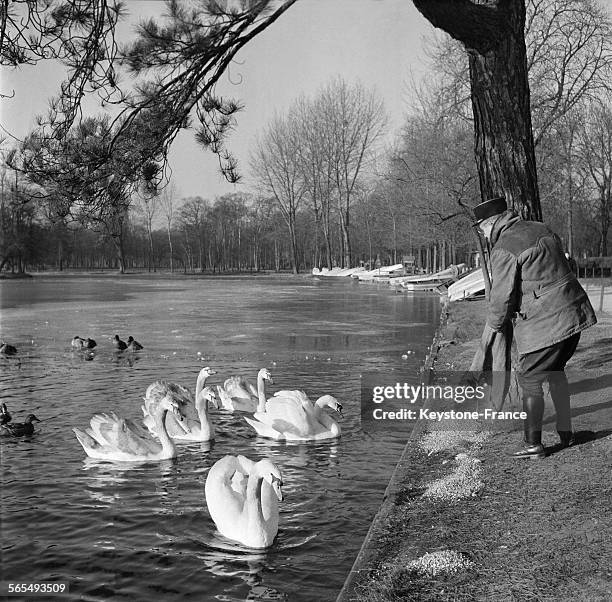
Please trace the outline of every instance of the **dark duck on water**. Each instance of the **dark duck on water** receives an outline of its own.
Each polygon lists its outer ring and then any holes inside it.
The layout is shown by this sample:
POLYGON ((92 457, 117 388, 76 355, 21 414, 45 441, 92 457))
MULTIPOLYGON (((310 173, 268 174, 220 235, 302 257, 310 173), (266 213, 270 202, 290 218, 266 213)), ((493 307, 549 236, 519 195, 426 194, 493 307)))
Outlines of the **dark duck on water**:
POLYGON ((114 335, 113 340, 113 344, 116 350, 122 351, 127 349, 127 345, 124 341, 120 339, 118 335, 114 335))
POLYGON ((34 432, 34 425, 31 423, 34 421, 41 422, 34 414, 29 414, 26 418, 24 423, 11 423, 3 424, 0 428, 6 432, 2 433, 17 437, 27 435, 32 435, 34 432))
POLYGON ((7 356, 13 356, 17 354, 17 348, 12 345, 8 344, 3 341, 1 342, 0 343, 0 354, 7 356))
POLYGON ((2 426, 8 423, 12 420, 12 418, 9 412, 5 403, 0 404, 0 426, 2 426))
POLYGON ((131 336, 128 337, 127 345, 127 349, 130 351, 138 351, 143 349, 143 346, 138 342, 131 336))
POLYGON ((78 336, 76 336, 72 339, 71 346, 76 349, 93 349, 97 345, 96 341, 90 338, 85 339, 78 336))

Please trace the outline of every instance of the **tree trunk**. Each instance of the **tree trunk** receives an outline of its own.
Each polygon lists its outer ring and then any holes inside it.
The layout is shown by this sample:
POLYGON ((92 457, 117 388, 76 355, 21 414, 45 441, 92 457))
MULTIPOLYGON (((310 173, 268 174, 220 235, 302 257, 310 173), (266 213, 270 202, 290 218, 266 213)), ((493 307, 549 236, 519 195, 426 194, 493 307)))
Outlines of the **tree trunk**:
POLYGON ((299 271, 299 257, 297 240, 295 228, 295 217, 292 224, 290 227, 290 232, 292 255, 292 264, 293 273, 297 275, 299 271))
POLYGON ((599 251, 599 256, 606 257, 608 253, 607 248, 607 242, 610 224, 611 190, 610 181, 606 178, 603 179, 604 184, 600 191, 600 218, 601 238, 599 251))
POLYGON ((154 249, 151 224, 149 223, 148 231, 149 245, 149 273, 152 266, 154 273, 156 270, 154 259, 154 249))
POLYGON ((415 6, 430 22, 463 43, 468 53, 475 134, 475 151, 482 201, 498 196, 505 196, 510 206, 520 211, 525 219, 542 220, 538 188, 531 118, 524 29, 525 21, 525 0, 413 0, 415 6))
POLYGON ((112 238, 114 244, 117 252, 117 260, 120 274, 124 274, 126 265, 125 264, 125 255, 123 245, 123 237, 120 235, 112 238))
POLYGON ((168 224, 168 230, 167 228, 169 246, 170 260, 170 270, 172 274, 173 272, 173 250, 171 232, 170 228, 170 224, 168 224))
POLYGON ((275 255, 274 253, 275 263, 275 271, 278 273, 280 270, 280 253, 277 240, 275 240, 274 243, 274 247, 275 255))
POLYGON ((340 218, 341 226, 342 248, 343 252, 342 259, 342 267, 346 269, 351 267, 351 250, 349 226, 349 209, 347 204, 345 209, 341 214, 341 220, 340 218))
POLYGON ((59 271, 63 271, 63 242, 60 236, 58 239, 58 246, 57 250, 58 258, 57 260, 59 271))
POLYGON ((330 232, 329 215, 323 217, 322 223, 325 246, 326 264, 328 269, 331 270, 332 268, 332 249, 330 232))

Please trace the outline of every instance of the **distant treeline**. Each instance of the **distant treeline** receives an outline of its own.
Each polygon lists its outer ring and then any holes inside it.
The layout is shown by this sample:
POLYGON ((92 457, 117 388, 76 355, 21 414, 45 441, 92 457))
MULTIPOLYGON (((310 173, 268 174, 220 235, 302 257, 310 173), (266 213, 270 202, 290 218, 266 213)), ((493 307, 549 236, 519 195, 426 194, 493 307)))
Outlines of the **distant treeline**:
MULTIPOLYGON (((22 212, 9 211, 15 205, 1 204, 2 216, 4 255, 2 269, 14 272, 53 270, 77 270, 120 269, 118 247, 122 255, 125 270, 174 271, 186 273, 248 271, 285 271, 293 269, 292 247, 287 227, 272 202, 241 194, 229 194, 210 201, 197 196, 178 200, 170 206, 148 199, 147 205, 136 203, 124 221, 119 237, 115 237, 77 224, 53 223, 39 219, 22 205, 22 212), (165 222, 167 227, 147 227, 149 220, 153 223, 165 222)), ((477 249, 473 240, 460 245, 443 240, 411 247, 408 240, 398 239, 396 248, 390 245, 391 215, 379 214, 374 218, 366 212, 358 212, 351 228, 353 239, 353 264, 397 263, 405 259, 413 261, 415 266, 430 271, 443 268, 451 263, 469 262, 477 249)), ((305 210, 297 214, 298 271, 327 266, 326 250, 321 240, 316 244, 314 218, 305 210)), ((344 257, 341 228, 337 225, 332 235, 332 265, 340 265, 344 257)))

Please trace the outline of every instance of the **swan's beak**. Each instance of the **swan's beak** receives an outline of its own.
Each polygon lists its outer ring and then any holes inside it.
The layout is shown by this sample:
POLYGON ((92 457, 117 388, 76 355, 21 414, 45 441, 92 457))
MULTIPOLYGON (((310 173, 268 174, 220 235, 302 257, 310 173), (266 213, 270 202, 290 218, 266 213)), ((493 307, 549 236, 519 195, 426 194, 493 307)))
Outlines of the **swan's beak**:
POLYGON ((336 409, 336 411, 340 414, 341 418, 343 416, 342 411, 342 405, 338 403, 336 409))
POLYGON ((280 481, 276 480, 274 480, 272 484, 273 489, 276 494, 279 501, 283 501, 283 494, 281 489, 281 485, 280 481))
POLYGON ((172 410, 173 413, 179 421, 183 421, 184 417, 184 416, 179 407, 177 404, 174 404, 172 410))

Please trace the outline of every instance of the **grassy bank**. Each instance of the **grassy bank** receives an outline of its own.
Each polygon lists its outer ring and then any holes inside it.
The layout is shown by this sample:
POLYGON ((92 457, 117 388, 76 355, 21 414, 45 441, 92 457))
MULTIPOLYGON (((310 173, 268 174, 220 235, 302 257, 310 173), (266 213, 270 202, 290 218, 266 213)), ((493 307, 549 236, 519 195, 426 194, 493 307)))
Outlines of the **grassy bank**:
MULTIPOLYGON (((506 455, 520 444, 521 432, 452 431, 418 432, 401 461, 383 515, 377 518, 360 571, 343 599, 363 601, 456 601, 463 600, 564 601, 569 600, 600 601, 612 599, 612 518, 609 511, 612 488, 609 459, 612 452, 612 315, 601 314, 599 324, 583 333, 581 343, 567 370, 571 385, 574 429, 578 432, 578 445, 568 449, 558 448, 551 401, 547 398, 544 440, 550 453, 545 460, 517 460, 506 455)), ((435 365, 435 370, 465 370, 472 359, 482 328, 486 307, 483 301, 451 305, 435 365)))

